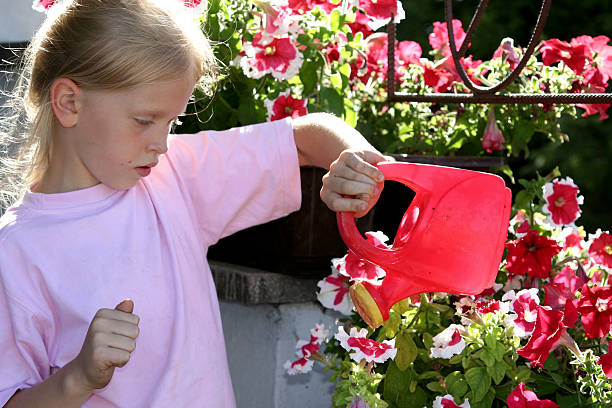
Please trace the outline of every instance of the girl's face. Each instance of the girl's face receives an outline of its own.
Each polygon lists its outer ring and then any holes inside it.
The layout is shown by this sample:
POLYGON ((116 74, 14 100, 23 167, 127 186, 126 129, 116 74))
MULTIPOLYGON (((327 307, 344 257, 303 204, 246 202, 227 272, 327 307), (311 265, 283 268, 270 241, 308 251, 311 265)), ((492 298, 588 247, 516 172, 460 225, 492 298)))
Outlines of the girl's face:
POLYGON ((167 151, 167 139, 172 123, 184 112, 195 85, 195 81, 192 73, 188 72, 174 80, 119 90, 97 90, 83 89, 80 109, 71 148, 76 156, 72 158, 77 165, 72 168, 69 177, 74 177, 81 189, 101 182, 115 189, 127 189, 135 185, 140 178, 147 176, 158 161, 160 155, 167 151))

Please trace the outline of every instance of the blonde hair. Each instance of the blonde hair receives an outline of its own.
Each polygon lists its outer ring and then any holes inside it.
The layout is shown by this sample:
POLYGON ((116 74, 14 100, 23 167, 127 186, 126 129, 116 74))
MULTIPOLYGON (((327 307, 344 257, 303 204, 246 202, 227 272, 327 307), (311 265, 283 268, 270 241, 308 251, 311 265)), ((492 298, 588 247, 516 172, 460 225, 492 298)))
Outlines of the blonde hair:
POLYGON ((25 51, 14 90, 10 94, 0 121, 0 192, 2 203, 6 208, 21 197, 29 186, 39 181, 48 167, 51 158, 53 129, 56 122, 50 99, 50 89, 54 80, 61 77, 69 78, 83 88, 96 89, 122 89, 167 80, 193 70, 200 88, 209 95, 215 83, 217 64, 209 44, 192 15, 182 10, 179 2, 175 0, 162 2, 154 0, 64 0, 52 6, 46 19, 25 51))

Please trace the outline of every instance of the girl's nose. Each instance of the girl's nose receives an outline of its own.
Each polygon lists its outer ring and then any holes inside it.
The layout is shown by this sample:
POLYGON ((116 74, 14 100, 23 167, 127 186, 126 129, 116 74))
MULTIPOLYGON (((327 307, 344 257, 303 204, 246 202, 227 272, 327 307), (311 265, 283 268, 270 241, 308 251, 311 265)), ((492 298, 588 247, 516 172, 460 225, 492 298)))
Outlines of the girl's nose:
POLYGON ((148 149, 150 151, 156 152, 156 153, 160 155, 166 153, 168 149, 167 142, 168 137, 167 133, 162 136, 156 138, 153 142, 149 144, 148 149))

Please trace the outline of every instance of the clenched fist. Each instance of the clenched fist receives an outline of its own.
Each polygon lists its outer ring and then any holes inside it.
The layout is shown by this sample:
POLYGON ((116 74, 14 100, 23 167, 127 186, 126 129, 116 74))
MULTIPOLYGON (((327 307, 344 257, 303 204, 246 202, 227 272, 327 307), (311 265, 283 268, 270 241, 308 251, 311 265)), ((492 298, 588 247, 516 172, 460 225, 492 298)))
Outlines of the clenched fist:
POLYGON ((129 299, 123 301, 113 309, 102 309, 98 310, 90 325, 80 352, 73 362, 74 368, 79 371, 79 376, 84 382, 83 387, 88 390, 103 388, 109 383, 116 367, 122 367, 129 361, 130 357, 136 346, 136 339, 139 334, 139 317, 133 314, 134 303, 129 299))

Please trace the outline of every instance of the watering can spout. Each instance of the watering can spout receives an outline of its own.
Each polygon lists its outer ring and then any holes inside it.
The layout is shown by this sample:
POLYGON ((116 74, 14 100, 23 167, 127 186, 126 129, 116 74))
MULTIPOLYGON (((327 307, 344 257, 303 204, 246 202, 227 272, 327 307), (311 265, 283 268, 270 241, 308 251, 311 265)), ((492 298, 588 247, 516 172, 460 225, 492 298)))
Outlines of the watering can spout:
POLYGON ((350 250, 363 259, 379 266, 386 271, 386 276, 380 285, 364 282, 354 284, 350 289, 350 295, 357 310, 371 327, 377 327, 388 318, 390 309, 396 302, 416 294, 430 292, 443 292, 461 294, 477 294, 493 285, 502 256, 510 216, 511 194, 502 179, 496 175, 454 168, 410 163, 385 162, 377 164, 387 179, 401 182, 415 191, 416 195, 404 215, 391 248, 379 248, 366 241, 356 227, 353 213, 338 213, 337 217, 340 234, 350 250))

